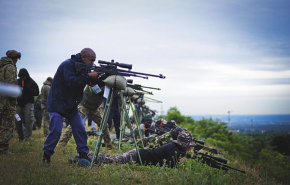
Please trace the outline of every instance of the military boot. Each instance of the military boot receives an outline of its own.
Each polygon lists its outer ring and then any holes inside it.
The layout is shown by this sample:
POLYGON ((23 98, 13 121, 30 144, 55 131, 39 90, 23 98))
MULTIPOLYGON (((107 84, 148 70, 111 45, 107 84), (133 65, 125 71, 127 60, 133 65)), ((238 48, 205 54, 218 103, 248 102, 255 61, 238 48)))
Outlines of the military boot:
POLYGON ((44 153, 43 156, 43 160, 42 160, 44 167, 46 165, 50 166, 51 160, 50 161, 50 156, 49 156, 44 153))
POLYGON ((112 144, 113 143, 109 143, 105 146, 109 149, 107 150, 112 150, 114 148, 112 144))

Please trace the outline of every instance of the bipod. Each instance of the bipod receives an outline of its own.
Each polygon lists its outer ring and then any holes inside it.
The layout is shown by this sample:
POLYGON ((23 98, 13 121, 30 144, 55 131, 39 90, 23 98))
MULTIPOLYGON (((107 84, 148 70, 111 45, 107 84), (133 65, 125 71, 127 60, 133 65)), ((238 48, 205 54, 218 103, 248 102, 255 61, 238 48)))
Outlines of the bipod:
POLYGON ((126 117, 125 119, 125 114, 128 114, 129 110, 126 106, 126 103, 125 98, 123 94, 123 92, 121 96, 121 91, 120 93, 120 97, 122 105, 121 107, 121 111, 120 132, 118 146, 119 151, 120 149, 120 147, 122 139, 123 138, 125 133, 126 126, 127 124, 129 128, 130 118, 128 121, 126 117), (125 123, 129 122, 128 123, 128 124, 125 123))
MULTIPOLYGON (((121 98, 122 100, 122 110, 124 114, 123 115, 122 126, 121 124, 120 131, 120 137, 118 138, 123 138, 125 131, 126 124, 130 129, 131 126, 133 131, 133 127, 130 121, 129 114, 130 106, 129 101, 125 101, 126 99, 126 98, 122 92, 122 94, 123 98, 121 98), (126 108, 126 102, 128 102, 128 106, 126 108)), ((140 136, 140 133, 141 135, 139 127, 137 127, 138 122, 136 125, 136 129, 138 130, 140 136)), ((119 139, 119 148, 120 150, 121 141, 123 141, 119 139)), ((134 137, 132 136, 134 135, 130 134, 132 138, 134 137)), ((128 99, 130 98, 128 97, 127 97, 128 99)), ((130 132, 132 132, 131 130, 130 132)), ((121 94, 120 95, 121 97, 121 94)), ((135 133, 134 134, 135 136, 135 133)))
POLYGON ((95 148, 92 160, 90 166, 90 168, 92 168, 94 161, 95 157, 98 156, 99 151, 101 144, 103 134, 103 130, 106 129, 107 125, 107 122, 110 112, 113 100, 114 92, 112 88, 110 88, 110 90, 107 101, 106 102, 103 117, 101 122, 99 131, 98 138, 95 148))
POLYGON ((118 144, 118 150, 120 150, 121 143, 123 136, 125 132, 125 124, 126 126, 124 117, 125 111, 123 105, 123 101, 121 97, 122 105, 120 109, 121 111, 120 127, 120 132, 118 144))
MULTIPOLYGON (((130 122, 128 111, 127 112, 126 105, 124 99, 123 93, 120 90, 120 95, 122 102, 122 107, 124 111, 124 117, 130 129, 131 135, 134 141, 136 150, 139 158, 140 163, 142 166, 142 162, 139 152, 138 147, 135 136, 132 126, 130 122)), ((119 146, 119 150, 120 148, 120 144, 122 139, 122 135, 121 132, 123 131, 120 131, 119 146)), ((142 143, 142 144, 144 148, 143 141, 142 143)))
POLYGON ((133 115, 136 125, 137 129, 139 133, 140 138, 142 145, 143 149, 144 147, 144 146, 141 133, 140 131, 139 122, 138 116, 136 111, 137 110, 132 107, 134 107, 132 102, 131 101, 129 97, 130 106, 133 114, 133 115))

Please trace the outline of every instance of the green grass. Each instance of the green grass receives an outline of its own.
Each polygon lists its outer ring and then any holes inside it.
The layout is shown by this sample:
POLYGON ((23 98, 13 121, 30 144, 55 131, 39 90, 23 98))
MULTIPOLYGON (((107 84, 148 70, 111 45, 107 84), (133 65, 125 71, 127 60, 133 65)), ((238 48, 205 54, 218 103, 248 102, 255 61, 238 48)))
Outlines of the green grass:
MULTIPOLYGON (((21 142, 15 137, 10 140, 10 151, 15 154, 9 155, 4 155, 0 156, 0 185, 17 184, 53 184, 72 184, 70 185, 84 184, 164 184, 168 185, 173 184, 196 184, 200 185, 217 184, 277 184, 274 179, 268 179, 266 173, 262 173, 256 168, 251 168, 237 163, 230 163, 231 166, 249 171, 245 174, 233 171, 229 171, 225 173, 201 164, 193 160, 186 159, 185 164, 173 169, 164 167, 144 166, 138 166, 134 164, 130 164, 119 165, 115 164, 96 166, 91 169, 88 167, 80 167, 68 164, 68 159, 75 156, 76 152, 75 148, 76 146, 72 138, 65 148, 56 148, 56 153, 51 157, 52 162, 51 166, 47 167, 42 166, 42 157, 43 153, 42 148, 45 139, 42 134, 42 130, 33 131, 32 140, 21 142), (262 177, 258 174, 264 174, 262 177)), ((113 154, 119 154, 128 151, 134 146, 124 145, 119 152, 116 146, 114 150, 108 150, 105 148, 100 148, 100 153, 113 154)), ((90 137, 88 142, 91 152, 93 152, 97 137, 90 137)))

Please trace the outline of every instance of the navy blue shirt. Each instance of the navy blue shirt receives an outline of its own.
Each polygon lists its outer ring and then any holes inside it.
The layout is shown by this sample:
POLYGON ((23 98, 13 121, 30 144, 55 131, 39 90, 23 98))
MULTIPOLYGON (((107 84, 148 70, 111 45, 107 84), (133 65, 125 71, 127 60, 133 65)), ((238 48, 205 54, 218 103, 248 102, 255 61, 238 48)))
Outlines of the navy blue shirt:
POLYGON ((91 82, 94 84, 101 84, 98 86, 104 86, 101 79, 95 80, 91 79, 91 77, 86 73, 77 73, 75 65, 76 62, 82 62, 80 54, 72 55, 72 58, 65 61, 60 64, 54 77, 48 97, 47 102, 47 108, 48 112, 58 112, 61 116, 69 118, 78 112, 77 106, 81 101, 83 97, 83 91, 85 86, 91 82))

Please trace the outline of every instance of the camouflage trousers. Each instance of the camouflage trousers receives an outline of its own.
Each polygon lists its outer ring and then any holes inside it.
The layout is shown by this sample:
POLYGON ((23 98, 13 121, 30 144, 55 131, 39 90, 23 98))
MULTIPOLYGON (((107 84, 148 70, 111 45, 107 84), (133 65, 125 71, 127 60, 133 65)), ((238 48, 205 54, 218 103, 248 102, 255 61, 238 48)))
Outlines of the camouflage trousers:
POLYGON ((42 117, 43 121, 43 131, 44 137, 48 137, 47 136, 49 132, 49 128, 50 122, 49 114, 47 110, 43 110, 43 119, 42 117))
POLYGON ((7 150, 8 152, 9 145, 9 141, 13 135, 14 123, 15 119, 14 115, 14 111, 0 111, 0 154, 6 154, 7 150))
MULTIPOLYGON (((79 105, 80 106, 78 108, 83 120, 87 114, 98 126, 99 127, 102 120, 102 104, 97 110, 93 110, 83 107, 85 106, 79 105)), ((70 124, 65 130, 59 143, 59 145, 64 146, 66 146, 72 135, 72 130, 70 124)), ((105 144, 110 144, 111 146, 111 139, 109 133, 109 132, 107 125, 103 131, 103 137, 105 144)))
MULTIPOLYGON (((94 161, 94 163, 102 163, 107 164, 114 163, 123 164, 130 163, 137 160, 137 153, 136 149, 133 149, 126 153, 110 156, 112 155, 110 155, 99 153, 97 158, 94 161)), ((92 159, 93 157, 93 153, 91 153, 87 156, 92 159)))

